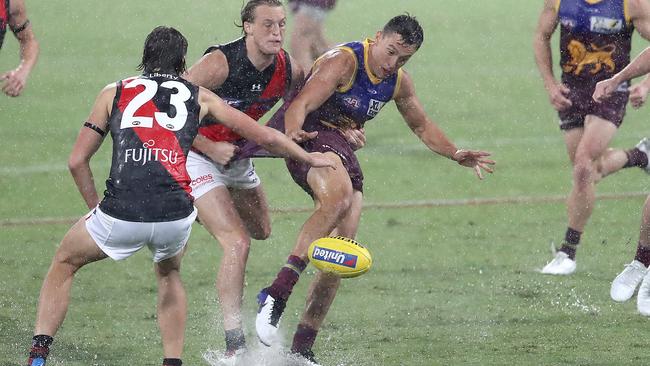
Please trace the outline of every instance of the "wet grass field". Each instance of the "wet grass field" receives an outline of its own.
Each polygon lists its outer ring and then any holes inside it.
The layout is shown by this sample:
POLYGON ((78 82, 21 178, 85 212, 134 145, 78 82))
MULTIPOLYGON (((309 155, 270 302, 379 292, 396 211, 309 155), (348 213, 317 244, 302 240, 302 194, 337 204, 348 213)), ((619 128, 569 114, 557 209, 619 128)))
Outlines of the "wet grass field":
MULTIPOLYGON (((533 61, 531 41, 541 1, 352 1, 341 1, 328 20, 328 34, 335 43, 370 37, 391 17, 405 11, 418 16, 425 30, 425 43, 405 68, 413 75, 419 95, 429 113, 461 147, 491 150, 498 163, 495 174, 480 182, 471 172, 429 152, 409 131, 392 104, 367 126, 368 144, 358 154, 365 173, 365 199, 370 207, 363 213, 358 240, 370 248, 375 262, 372 270, 361 278, 345 280, 313 350, 323 365, 604 365, 639 364, 647 359, 648 320, 637 314, 634 301, 620 305, 609 299, 610 282, 634 254, 644 196, 633 193, 648 191, 648 177, 639 170, 622 171, 599 184, 599 193, 613 195, 632 193, 629 198, 599 201, 578 253, 578 273, 564 278, 543 276, 537 272, 550 258, 550 244, 560 242, 567 223, 564 204, 556 199, 570 190, 570 173, 562 138, 533 61), (486 205, 439 205, 469 199, 490 200, 486 205), (510 203, 527 198, 531 203, 510 203)), ((26 4, 41 45, 41 57, 23 96, 14 100, 0 95, 0 298, 0 366, 23 364, 31 338, 39 289, 56 246, 68 228, 68 221, 87 212, 66 167, 69 151, 98 91, 107 83, 135 73, 145 35, 157 24, 174 25, 189 38, 188 63, 193 63, 208 45, 236 38, 240 1, 128 2, 37 1, 26 4), (51 225, 45 218, 66 222, 51 225)), ((156 287, 149 253, 143 252, 122 263, 106 261, 83 268, 76 277, 69 314, 54 343, 49 365, 158 365, 162 352, 155 317, 156 287)), ((257 347, 254 333, 255 295, 269 283, 285 259, 308 212, 288 213, 287 209, 311 207, 307 196, 293 183, 280 160, 259 160, 256 164, 273 208, 273 235, 268 241, 253 243, 248 267, 244 306, 246 332, 251 347, 257 347)), ((213 284, 221 249, 202 227, 196 224, 182 269, 189 303, 184 365, 202 365, 202 352, 223 349, 223 332, 213 284)), ((648 133, 648 110, 630 111, 612 146, 630 147, 648 133)), ((297 323, 313 268, 309 266, 290 300, 281 326, 288 344, 297 323)), ((97 186, 102 189, 111 159, 108 140, 93 160, 97 186)), ((1 52, 0 71, 17 64, 17 42, 8 34, 1 52)), ((635 35, 635 55, 648 44, 635 35)))

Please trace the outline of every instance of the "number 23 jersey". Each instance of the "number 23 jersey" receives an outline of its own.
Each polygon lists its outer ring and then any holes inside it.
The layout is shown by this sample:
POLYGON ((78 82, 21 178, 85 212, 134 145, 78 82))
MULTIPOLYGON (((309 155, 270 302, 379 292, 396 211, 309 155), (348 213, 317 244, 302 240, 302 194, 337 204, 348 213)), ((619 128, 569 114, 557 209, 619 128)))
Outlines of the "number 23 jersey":
POLYGON ((127 79, 118 82, 109 122, 110 133, 113 140, 113 155, 110 175, 106 182, 105 196, 99 207, 109 215, 122 220, 141 222, 156 222, 177 220, 189 216, 193 211, 193 202, 191 197, 190 178, 185 167, 187 154, 198 131, 200 106, 198 102, 198 87, 175 75, 161 74, 155 73, 127 79))

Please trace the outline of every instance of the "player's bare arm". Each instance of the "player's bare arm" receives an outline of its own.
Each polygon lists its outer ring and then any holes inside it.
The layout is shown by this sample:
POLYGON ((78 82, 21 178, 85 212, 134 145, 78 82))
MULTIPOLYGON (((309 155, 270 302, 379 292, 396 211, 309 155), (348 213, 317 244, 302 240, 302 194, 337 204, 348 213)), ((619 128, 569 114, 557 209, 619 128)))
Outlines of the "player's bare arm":
POLYGON ((315 137, 317 132, 306 133, 302 128, 306 116, 322 105, 337 89, 345 86, 352 80, 356 68, 355 57, 344 51, 334 49, 322 56, 313 67, 311 75, 298 95, 291 104, 286 113, 285 118, 285 127, 287 136, 291 137, 294 141, 301 142, 315 137))
POLYGON ((491 174, 492 170, 490 166, 495 163, 487 158, 491 153, 480 151, 475 151, 459 149, 451 142, 440 128, 427 115, 420 101, 415 92, 415 88, 412 80, 408 73, 403 70, 402 80, 398 91, 395 97, 395 102, 400 113, 409 127, 428 148, 436 153, 458 162, 461 165, 474 168, 478 177, 482 179, 483 177, 481 169, 491 174))
POLYGON ((270 152, 283 157, 287 157, 310 164, 313 167, 334 167, 334 162, 321 153, 308 153, 280 132, 272 128, 260 125, 254 120, 242 112, 236 109, 231 107, 215 94, 205 88, 201 88, 199 95, 201 107, 200 117, 203 118, 208 113, 236 133, 251 141, 256 142, 270 152))
POLYGON ((99 197, 95 187, 93 175, 89 163, 91 158, 97 151, 104 140, 105 136, 108 132, 108 122, 110 115, 110 111, 116 91, 116 84, 111 84, 104 88, 97 98, 91 112, 80 131, 68 161, 68 166, 79 191, 83 198, 89 208, 95 207, 99 202, 99 197))
POLYGON ((2 90, 6 95, 14 97, 19 96, 25 87, 27 79, 37 60, 39 52, 39 46, 26 12, 25 5, 23 0, 15 0, 11 2, 9 27, 12 31, 19 42, 20 46, 20 63, 16 69, 4 73, 0 75, 0 81, 5 81, 2 90))
MULTIPOLYGON (((185 73, 184 78, 196 85, 200 86, 213 90, 221 86, 227 78, 229 71, 228 62, 223 52, 218 49, 205 55, 200 59, 185 73)), ((204 154, 218 164, 225 165, 230 162, 237 150, 236 146, 228 142, 222 141, 216 142, 198 134, 194 141, 192 146, 204 154)))
MULTIPOLYGON (((650 40, 650 3, 646 0, 632 0, 628 2, 628 11, 630 15, 630 18, 635 28, 642 37, 647 40, 650 40)), ((650 75, 642 81, 629 88, 630 96, 630 103, 633 108, 640 108, 646 101, 650 87, 650 75)))
POLYGON ((544 5, 538 21, 533 44, 536 63, 543 80, 544 86, 548 93, 550 102, 556 110, 561 111, 571 106, 571 101, 565 96, 569 91, 567 87, 556 80, 553 71, 552 63, 551 38, 558 24, 558 16, 556 6, 557 0, 544 0, 544 5))
POLYGON ((594 100, 600 102, 611 95, 618 87, 623 82, 634 78, 643 75, 650 73, 650 48, 646 48, 643 52, 638 55, 635 59, 622 70, 609 79, 607 79, 597 83, 593 96, 594 100))

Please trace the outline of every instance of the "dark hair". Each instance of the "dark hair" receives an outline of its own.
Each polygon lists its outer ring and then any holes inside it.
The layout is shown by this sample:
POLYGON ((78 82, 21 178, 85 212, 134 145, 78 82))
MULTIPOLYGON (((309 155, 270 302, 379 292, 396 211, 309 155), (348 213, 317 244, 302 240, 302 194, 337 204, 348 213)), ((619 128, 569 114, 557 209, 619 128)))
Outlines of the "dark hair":
POLYGON ((145 41, 143 52, 142 61, 137 69, 146 72, 158 71, 168 73, 181 74, 186 70, 185 57, 187 51, 188 43, 186 39, 179 31, 172 27, 162 26, 158 26, 148 35, 145 41))
POLYGON ((418 50, 423 42, 424 38, 423 30, 416 18, 407 13, 392 18, 383 28, 383 33, 387 34, 394 33, 399 34, 402 38, 405 44, 415 46, 418 50))
POLYGON ((241 13, 241 24, 234 23, 236 26, 242 28, 242 33, 244 33, 243 25, 246 21, 250 23, 254 21, 254 12, 257 7, 265 5, 272 7, 282 7, 283 5, 281 0, 249 0, 242 6, 241 13))

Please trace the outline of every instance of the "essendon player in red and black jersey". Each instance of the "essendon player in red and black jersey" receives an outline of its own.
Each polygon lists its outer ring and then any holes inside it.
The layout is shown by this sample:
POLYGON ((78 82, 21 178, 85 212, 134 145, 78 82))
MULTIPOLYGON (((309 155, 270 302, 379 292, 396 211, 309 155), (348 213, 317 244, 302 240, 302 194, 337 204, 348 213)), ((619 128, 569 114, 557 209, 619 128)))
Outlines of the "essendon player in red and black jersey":
POLYGON ((115 260, 125 259, 146 245, 152 251, 159 284, 158 319, 164 351, 163 366, 180 366, 186 316, 185 295, 179 275, 180 261, 196 215, 190 194, 189 178, 185 168, 185 159, 198 130, 199 120, 209 114, 241 136, 260 143, 273 152, 322 167, 333 166, 333 162, 322 154, 307 153, 280 132, 258 124, 249 117, 233 108, 207 89, 195 86, 178 76, 184 72, 187 41, 176 29, 158 26, 147 38, 140 67, 144 72, 142 76, 126 79, 105 87, 97 98, 89 117, 79 134, 69 161, 69 166, 79 190, 92 213, 77 222, 68 232, 58 249, 42 287, 33 341, 27 365, 44 365, 53 339, 65 316, 74 273, 84 265, 109 257, 115 260), (90 167, 90 159, 99 148, 109 130, 113 141, 113 154, 111 170, 104 198, 100 204, 90 167))
POLYGON ((24 0, 0 0, 0 48, 1 48, 8 28, 14 33, 20 44, 20 63, 17 68, 0 74, 0 84, 2 84, 2 90, 6 95, 14 97, 19 96, 24 88, 28 77, 37 60, 39 51, 39 47, 26 13, 24 0))
MULTIPOLYGON (((218 240, 223 249, 222 263, 227 263, 229 267, 222 266, 218 273, 217 282, 218 295, 224 318, 227 355, 233 355, 245 345, 242 323, 241 309, 245 268, 251 237, 260 240, 266 239, 271 233, 267 201, 259 179, 250 159, 230 160, 244 142, 237 134, 218 124, 218 120, 204 119, 192 150, 188 156, 187 168, 192 180, 192 188, 201 221, 206 229, 218 240)), ((189 81, 212 90, 231 105, 255 119, 259 119, 282 98, 286 99, 302 82, 304 74, 282 47, 284 39, 286 16, 281 0, 250 0, 243 7, 241 13, 241 24, 244 36, 230 43, 209 48, 204 56, 190 68, 186 77, 189 81)))
POLYGON ((113 155, 110 175, 106 182, 105 197, 99 205, 101 210, 113 217, 129 221, 149 222, 170 221, 186 217, 193 211, 189 176, 185 168, 186 156, 198 130, 199 109, 198 100, 198 87, 175 75, 151 73, 117 82, 109 122, 110 133, 113 141, 113 155))

